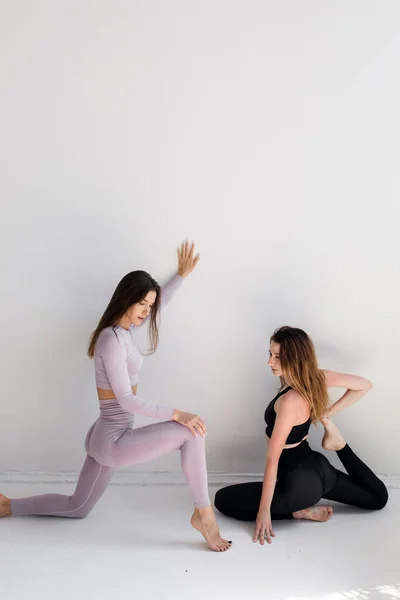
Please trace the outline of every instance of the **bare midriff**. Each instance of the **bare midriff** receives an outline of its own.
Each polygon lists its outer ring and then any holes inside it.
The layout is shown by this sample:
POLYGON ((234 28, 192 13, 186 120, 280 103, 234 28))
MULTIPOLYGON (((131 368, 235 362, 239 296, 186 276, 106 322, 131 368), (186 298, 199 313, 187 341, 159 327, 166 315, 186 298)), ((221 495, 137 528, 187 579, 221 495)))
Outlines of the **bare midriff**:
MULTIPOLYGON (((308 438, 308 435, 302 439, 302 441, 295 444, 286 444, 283 448, 283 449, 287 449, 294 448, 298 446, 305 440, 308 438)), ((266 436, 269 443, 270 439, 268 436, 267 436, 266 436)))
MULTIPOLYGON (((115 399, 115 396, 112 390, 106 390, 99 388, 97 388, 98 397, 100 401, 102 400, 106 400, 115 399)), ((131 388, 134 395, 136 395, 137 391, 137 385, 136 385, 131 388)))

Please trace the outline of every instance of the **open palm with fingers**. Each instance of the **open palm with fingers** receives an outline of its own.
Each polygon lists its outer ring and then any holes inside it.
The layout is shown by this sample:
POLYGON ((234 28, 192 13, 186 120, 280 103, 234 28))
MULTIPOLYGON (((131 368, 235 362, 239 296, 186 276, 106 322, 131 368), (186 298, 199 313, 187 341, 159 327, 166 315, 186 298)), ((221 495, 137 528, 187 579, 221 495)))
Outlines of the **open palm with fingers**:
POLYGON ((272 540, 271 538, 276 536, 272 528, 271 516, 270 511, 260 510, 257 515, 256 524, 255 530, 253 538, 253 543, 258 541, 263 546, 266 540, 268 544, 271 544, 272 540))
POLYGON ((200 256, 198 253, 195 257, 194 250, 194 243, 189 244, 186 240, 178 249, 178 274, 183 277, 187 277, 195 268, 199 262, 200 256))

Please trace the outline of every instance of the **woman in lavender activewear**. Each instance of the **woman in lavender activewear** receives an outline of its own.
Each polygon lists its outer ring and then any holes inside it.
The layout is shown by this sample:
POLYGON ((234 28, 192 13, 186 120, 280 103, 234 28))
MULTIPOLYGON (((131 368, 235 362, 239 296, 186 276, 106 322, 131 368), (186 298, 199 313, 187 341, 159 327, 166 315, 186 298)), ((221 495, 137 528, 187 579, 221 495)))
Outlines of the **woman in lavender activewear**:
POLYGON ((191 523, 204 537, 210 549, 218 552, 227 550, 232 544, 221 537, 208 494, 207 474, 205 454, 205 441, 206 429, 203 421, 196 415, 150 402, 136 395, 138 376, 143 359, 132 337, 133 329, 148 321, 150 325, 150 336, 153 352, 158 344, 157 318, 159 310, 168 303, 185 278, 196 266, 200 256, 194 256, 194 245, 186 242, 178 249, 178 272, 161 291, 156 281, 143 271, 135 271, 126 275, 117 286, 108 306, 91 338, 88 355, 95 360, 95 375, 101 415, 87 433, 85 445, 87 456, 73 495, 49 494, 11 500, 0 493, 0 516, 16 516, 37 515, 76 518, 84 518, 89 514, 103 494, 111 479, 115 467, 133 465, 151 460, 175 450, 180 450, 182 467, 190 490, 194 506, 191 523), (145 427, 133 428, 134 413, 165 420, 145 427))

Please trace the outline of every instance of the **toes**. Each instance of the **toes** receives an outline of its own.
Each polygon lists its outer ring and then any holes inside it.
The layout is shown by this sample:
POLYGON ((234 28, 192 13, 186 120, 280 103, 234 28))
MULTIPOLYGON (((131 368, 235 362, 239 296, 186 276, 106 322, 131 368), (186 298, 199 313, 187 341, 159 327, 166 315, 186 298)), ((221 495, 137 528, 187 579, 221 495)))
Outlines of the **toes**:
POLYGON ((220 543, 219 544, 220 551, 224 552, 230 548, 231 544, 231 542, 222 539, 220 543))
POLYGON ((222 549, 223 552, 227 551, 229 548, 229 546, 224 545, 222 549))

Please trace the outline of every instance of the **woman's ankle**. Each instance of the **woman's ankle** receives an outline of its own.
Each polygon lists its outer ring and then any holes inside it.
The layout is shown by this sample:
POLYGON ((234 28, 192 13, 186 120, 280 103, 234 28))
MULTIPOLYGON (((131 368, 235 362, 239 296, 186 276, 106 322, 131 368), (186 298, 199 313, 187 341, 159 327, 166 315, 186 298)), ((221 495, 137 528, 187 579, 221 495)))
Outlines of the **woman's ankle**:
POLYGON ((200 518, 203 517, 212 515, 214 513, 213 509, 211 505, 208 506, 204 508, 195 508, 195 514, 199 516, 200 518))

